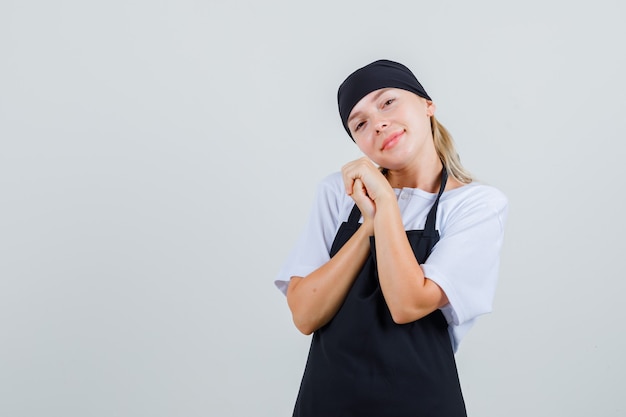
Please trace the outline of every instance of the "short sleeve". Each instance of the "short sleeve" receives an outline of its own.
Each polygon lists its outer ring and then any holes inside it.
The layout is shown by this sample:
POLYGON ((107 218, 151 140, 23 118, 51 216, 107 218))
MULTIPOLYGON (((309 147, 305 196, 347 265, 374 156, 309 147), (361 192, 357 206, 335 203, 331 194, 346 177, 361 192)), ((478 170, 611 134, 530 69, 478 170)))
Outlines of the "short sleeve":
POLYGON ((484 186, 479 186, 475 195, 466 198, 459 204, 454 205, 450 212, 445 214, 445 221, 440 231, 441 238, 422 267, 425 277, 437 283, 446 294, 449 304, 441 309, 451 327, 455 350, 462 337, 472 325, 476 317, 491 311, 499 272, 500 254, 504 236, 504 229, 508 208, 508 202, 505 196, 495 188, 484 186))
POLYGON ((318 185, 313 205, 310 211, 308 220, 301 234, 275 279, 274 283, 285 295, 289 281, 293 276, 305 277, 328 261, 330 257, 331 246, 341 221, 340 217, 345 199, 345 193, 343 189, 340 173, 335 173, 322 180, 318 185))

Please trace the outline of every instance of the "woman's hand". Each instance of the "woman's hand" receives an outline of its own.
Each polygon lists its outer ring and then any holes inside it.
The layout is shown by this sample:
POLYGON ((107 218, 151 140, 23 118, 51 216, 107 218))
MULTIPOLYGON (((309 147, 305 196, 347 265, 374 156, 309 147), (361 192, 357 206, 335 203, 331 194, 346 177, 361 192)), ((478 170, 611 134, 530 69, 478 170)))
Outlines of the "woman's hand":
POLYGON ((375 205, 374 201, 370 198, 365 187, 363 183, 360 179, 355 179, 352 186, 352 194, 349 194, 353 200, 359 208, 363 217, 364 222, 371 223, 373 220, 375 213, 375 205))
POLYGON ((346 193, 351 196, 359 208, 363 216, 364 222, 370 223, 374 219, 376 212, 376 202, 388 197, 392 197, 395 202, 395 194, 387 180, 376 166, 367 158, 364 157, 351 162, 343 166, 342 171, 346 193))

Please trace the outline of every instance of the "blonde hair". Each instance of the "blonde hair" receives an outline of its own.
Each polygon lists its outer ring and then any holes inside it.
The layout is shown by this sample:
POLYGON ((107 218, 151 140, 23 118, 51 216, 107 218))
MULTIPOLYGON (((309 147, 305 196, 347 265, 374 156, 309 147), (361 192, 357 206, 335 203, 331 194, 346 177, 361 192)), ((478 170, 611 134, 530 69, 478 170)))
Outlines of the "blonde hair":
POLYGON ((467 184, 472 182, 473 178, 472 176, 462 165, 451 134, 433 115, 431 118, 431 128, 433 136, 435 149, 442 162, 448 171, 448 175, 453 177, 462 183, 467 184))

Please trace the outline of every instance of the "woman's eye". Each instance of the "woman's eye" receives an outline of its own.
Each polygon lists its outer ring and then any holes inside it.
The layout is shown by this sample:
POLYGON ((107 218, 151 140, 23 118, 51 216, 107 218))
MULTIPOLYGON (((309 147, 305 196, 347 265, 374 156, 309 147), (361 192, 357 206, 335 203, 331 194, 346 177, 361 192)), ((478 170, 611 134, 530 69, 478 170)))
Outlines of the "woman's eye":
POLYGON ((359 122, 354 128, 355 132, 359 130, 364 124, 364 122, 359 122))
POLYGON ((384 103, 385 106, 392 104, 395 100, 395 98, 391 98, 391 99, 386 100, 384 103))

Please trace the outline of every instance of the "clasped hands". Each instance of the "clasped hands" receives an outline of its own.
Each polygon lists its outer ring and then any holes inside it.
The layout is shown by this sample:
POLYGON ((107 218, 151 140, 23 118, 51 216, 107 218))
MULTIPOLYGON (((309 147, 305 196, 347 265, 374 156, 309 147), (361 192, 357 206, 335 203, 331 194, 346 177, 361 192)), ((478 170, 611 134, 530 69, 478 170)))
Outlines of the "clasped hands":
POLYGON ((366 156, 346 164, 342 168, 343 179, 346 192, 354 201, 360 210, 365 224, 372 224, 377 211, 377 205, 383 204, 388 201, 396 201, 395 193, 387 180, 378 167, 370 160, 366 156))

